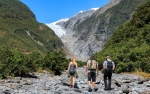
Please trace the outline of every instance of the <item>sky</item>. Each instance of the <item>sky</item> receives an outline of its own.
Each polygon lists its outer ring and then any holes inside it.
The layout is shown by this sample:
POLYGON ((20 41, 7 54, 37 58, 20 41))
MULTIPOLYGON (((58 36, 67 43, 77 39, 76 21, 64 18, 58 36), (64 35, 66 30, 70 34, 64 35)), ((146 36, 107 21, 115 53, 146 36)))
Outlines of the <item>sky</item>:
POLYGON ((78 13, 79 11, 83 11, 88 10, 92 8, 99 8, 109 3, 110 0, 19 0, 23 3, 26 4, 35 15, 36 16, 36 20, 41 23, 51 23, 59 20, 65 18, 70 18, 74 15, 78 13))

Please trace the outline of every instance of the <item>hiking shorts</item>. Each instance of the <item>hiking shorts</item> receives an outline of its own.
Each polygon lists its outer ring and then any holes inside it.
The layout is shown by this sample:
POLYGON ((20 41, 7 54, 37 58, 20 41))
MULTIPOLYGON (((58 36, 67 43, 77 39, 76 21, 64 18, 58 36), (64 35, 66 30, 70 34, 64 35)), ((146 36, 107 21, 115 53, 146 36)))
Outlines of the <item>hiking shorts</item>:
POLYGON ((70 76, 75 76, 75 72, 70 72, 70 76))
POLYGON ((68 72, 68 76, 76 76, 77 78, 78 74, 77 72, 76 69, 74 74, 70 74, 70 72, 68 72))
POLYGON ((91 81, 92 79, 92 82, 96 82, 96 72, 89 72, 88 75, 88 81, 91 81))

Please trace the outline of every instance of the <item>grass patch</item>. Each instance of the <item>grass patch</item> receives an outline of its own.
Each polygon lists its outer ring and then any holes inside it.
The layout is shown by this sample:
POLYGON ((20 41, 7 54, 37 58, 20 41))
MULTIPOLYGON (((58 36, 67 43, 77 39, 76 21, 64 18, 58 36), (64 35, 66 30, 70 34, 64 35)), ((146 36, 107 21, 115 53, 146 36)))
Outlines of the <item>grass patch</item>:
MULTIPOLYGON (((130 72, 130 74, 140 75, 141 76, 145 78, 149 78, 150 77, 150 73, 140 72, 136 71, 138 72, 130 72)), ((129 74, 129 72, 123 72, 125 73, 121 73, 124 74, 129 74)))
POLYGON ((39 69, 38 71, 37 69, 37 73, 43 73, 47 72, 51 74, 53 74, 55 73, 51 70, 46 69, 46 70, 39 69))
POLYGON ((150 73, 140 72, 131 72, 131 74, 134 74, 144 76, 142 77, 146 78, 150 77, 150 73))

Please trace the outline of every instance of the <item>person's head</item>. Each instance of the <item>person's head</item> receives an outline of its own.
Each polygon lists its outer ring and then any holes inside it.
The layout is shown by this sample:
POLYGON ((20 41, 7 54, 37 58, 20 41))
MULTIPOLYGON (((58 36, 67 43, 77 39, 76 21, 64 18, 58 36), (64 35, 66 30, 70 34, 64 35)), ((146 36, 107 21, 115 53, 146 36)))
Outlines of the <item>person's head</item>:
POLYGON ((73 56, 72 61, 74 64, 76 60, 75 61, 75 57, 74 58, 73 56))
POLYGON ((106 56, 106 60, 110 60, 110 56, 106 56))
POLYGON ((90 59, 92 60, 96 60, 94 56, 95 55, 91 55, 90 59))

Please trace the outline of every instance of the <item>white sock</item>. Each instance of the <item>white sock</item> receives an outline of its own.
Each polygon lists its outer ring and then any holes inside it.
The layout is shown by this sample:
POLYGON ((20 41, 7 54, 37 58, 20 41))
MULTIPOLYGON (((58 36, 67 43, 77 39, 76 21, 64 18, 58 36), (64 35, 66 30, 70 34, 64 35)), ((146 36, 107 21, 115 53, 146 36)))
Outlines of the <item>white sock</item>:
POLYGON ((89 88, 91 88, 91 85, 88 85, 89 88))

